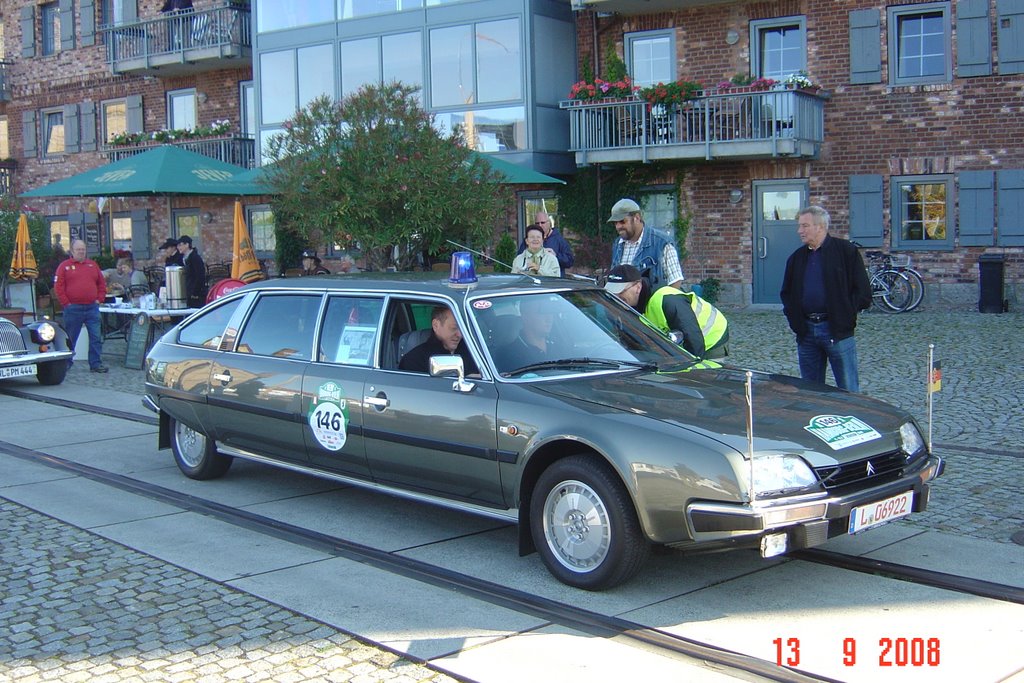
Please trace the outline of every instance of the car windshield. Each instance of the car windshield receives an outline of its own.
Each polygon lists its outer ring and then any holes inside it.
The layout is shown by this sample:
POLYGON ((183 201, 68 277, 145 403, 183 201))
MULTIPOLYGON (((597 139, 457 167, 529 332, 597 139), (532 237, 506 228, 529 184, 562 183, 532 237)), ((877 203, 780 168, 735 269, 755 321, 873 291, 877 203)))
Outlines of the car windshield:
POLYGON ((601 289, 484 297, 473 300, 470 307, 484 344, 498 374, 508 378, 527 379, 559 375, 628 370, 637 368, 664 370, 692 364, 696 359, 653 327, 626 305, 601 289))

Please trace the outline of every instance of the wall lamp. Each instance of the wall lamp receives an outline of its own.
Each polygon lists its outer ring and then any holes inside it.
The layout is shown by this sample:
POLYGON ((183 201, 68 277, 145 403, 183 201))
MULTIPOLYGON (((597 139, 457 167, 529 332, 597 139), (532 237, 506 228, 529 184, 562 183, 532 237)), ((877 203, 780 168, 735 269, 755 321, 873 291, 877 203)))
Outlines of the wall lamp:
POLYGON ((729 200, 733 205, 737 204, 741 202, 743 198, 743 190, 738 188, 737 188, 730 191, 729 196, 729 200))

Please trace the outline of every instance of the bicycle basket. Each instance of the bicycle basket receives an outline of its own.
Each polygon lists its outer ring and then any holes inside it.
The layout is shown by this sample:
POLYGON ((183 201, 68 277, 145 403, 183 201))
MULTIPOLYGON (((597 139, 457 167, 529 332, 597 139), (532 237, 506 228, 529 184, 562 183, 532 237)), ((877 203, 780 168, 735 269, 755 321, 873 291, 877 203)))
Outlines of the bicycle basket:
POLYGON ((901 268, 911 267, 911 257, 907 254, 898 254, 892 253, 890 256, 890 263, 892 267, 901 268))

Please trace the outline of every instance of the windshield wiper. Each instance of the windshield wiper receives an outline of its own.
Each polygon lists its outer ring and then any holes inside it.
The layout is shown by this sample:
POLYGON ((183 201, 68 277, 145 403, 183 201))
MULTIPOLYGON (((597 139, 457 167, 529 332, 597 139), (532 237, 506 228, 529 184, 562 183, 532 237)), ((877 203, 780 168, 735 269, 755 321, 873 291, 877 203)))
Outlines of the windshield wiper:
POLYGON ((656 364, 637 361, 582 357, 578 357, 539 362, 527 365, 505 373, 509 376, 540 370, 552 368, 579 365, 598 365, 612 367, 628 366, 648 370, 657 370, 656 364))

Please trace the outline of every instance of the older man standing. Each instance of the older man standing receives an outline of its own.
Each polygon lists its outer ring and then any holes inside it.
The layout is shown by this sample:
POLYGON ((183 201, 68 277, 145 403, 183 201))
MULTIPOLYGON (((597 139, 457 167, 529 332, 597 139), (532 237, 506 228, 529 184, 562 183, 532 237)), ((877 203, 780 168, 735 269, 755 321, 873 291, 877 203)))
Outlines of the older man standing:
MULTIPOLYGON (((91 372, 106 373, 109 369, 101 363, 102 341, 99 305, 105 299, 106 285, 102 270, 96 262, 86 257, 86 243, 81 240, 74 240, 71 245, 71 256, 57 267, 55 278, 55 289, 63 310, 63 318, 64 326, 69 338, 69 347, 74 348, 83 324, 86 328, 89 338, 89 363, 91 372)), ((69 369, 73 364, 73 359, 68 359, 69 369)))
POLYGON ((620 200, 613 206, 609 222, 613 223, 620 237, 614 243, 611 266, 632 265, 645 274, 654 290, 664 286, 680 287, 683 279, 683 274, 675 246, 662 238, 652 230, 646 230, 641 209, 635 201, 625 198, 620 200))
POLYGON ((780 294, 786 319, 797 338, 798 360, 802 379, 825 383, 826 360, 830 364, 838 387, 853 392, 860 391, 854 335, 858 311, 867 309, 871 305, 872 291, 863 261, 857 249, 851 242, 828 235, 830 220, 828 212, 819 206, 808 206, 798 212, 798 234, 803 244, 788 258, 780 294))
MULTIPOLYGON (((574 263, 574 256, 571 246, 568 242, 554 226, 552 217, 546 211, 538 211, 535 215, 535 224, 543 230, 543 247, 557 258, 561 278, 565 276, 565 270, 572 267, 574 263)), ((520 255, 527 247, 525 237, 519 248, 520 255)))

